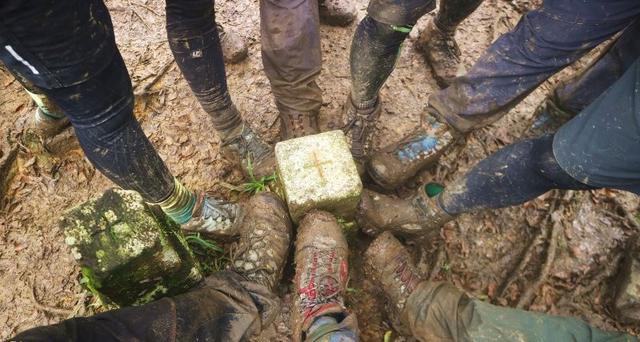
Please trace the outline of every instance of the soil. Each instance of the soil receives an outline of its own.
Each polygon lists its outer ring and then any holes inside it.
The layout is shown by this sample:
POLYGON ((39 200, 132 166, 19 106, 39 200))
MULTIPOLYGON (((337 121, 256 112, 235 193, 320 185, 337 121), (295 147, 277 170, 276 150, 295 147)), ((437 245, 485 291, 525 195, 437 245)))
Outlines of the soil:
MULTIPOLYGON (((472 295, 501 305, 519 306, 542 312, 578 317, 606 330, 622 330, 638 335, 640 329, 615 321, 610 308, 612 281, 629 238, 637 233, 628 216, 638 214, 639 197, 620 192, 602 190, 578 193, 554 191, 518 207, 465 215, 445 226, 439 237, 407 242, 426 278, 450 281, 472 295), (550 235, 554 237, 555 257, 545 268, 550 235)), ((27 95, 9 74, 0 68, 0 133, 0 152, 18 146, 15 176, 9 182, 0 209, 0 340, 35 326, 55 323, 68 317, 87 315, 100 310, 78 283, 79 271, 57 225, 61 212, 114 186, 89 164, 70 129, 44 146, 28 139, 21 139, 35 108, 27 95)), ((109 0, 117 41, 131 75, 136 95, 135 115, 173 173, 193 189, 209 189, 225 197, 235 197, 224 184, 241 184, 241 172, 219 154, 220 141, 177 69, 168 47, 164 26, 164 2, 155 0, 109 0)), ((268 81, 262 71, 259 49, 258 0, 219 1, 216 17, 223 25, 249 39, 249 58, 239 64, 227 66, 228 83, 234 101, 252 127, 270 142, 275 142, 279 127, 268 81)), ((401 137, 418 125, 428 94, 439 89, 429 70, 412 45, 418 30, 426 24, 426 17, 421 20, 404 46, 395 71, 382 90, 384 106, 375 143, 382 145, 401 137)), ((419 182, 434 181, 444 183, 463 173, 481 159, 523 135, 532 121, 534 109, 556 82, 582 66, 593 54, 540 87, 500 121, 469 136, 465 148, 456 148, 433 169, 426 171, 397 193, 405 197, 419 182)), ((318 83, 325 92, 320 122, 324 130, 340 127, 340 108, 349 88, 349 48, 356 23, 346 28, 322 27, 323 70, 318 83)), ((514 25, 523 10, 537 5, 526 1, 487 0, 462 24, 456 34, 467 69, 496 37, 514 25)), ((362 275, 360 257, 371 239, 359 233, 349 235, 352 273, 347 303, 359 317, 362 341, 379 341, 391 327, 378 288, 362 275)), ((256 341, 289 341, 290 335, 289 318, 291 271, 281 286, 284 310, 274 325, 267 328, 256 341)), ((360 20, 365 14, 366 0, 357 0, 360 20)))

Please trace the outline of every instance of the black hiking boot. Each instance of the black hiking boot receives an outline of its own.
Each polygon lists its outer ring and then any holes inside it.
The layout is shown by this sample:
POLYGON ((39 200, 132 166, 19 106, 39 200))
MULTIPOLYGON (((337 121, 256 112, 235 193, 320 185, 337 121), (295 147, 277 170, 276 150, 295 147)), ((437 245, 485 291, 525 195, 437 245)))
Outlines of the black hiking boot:
POLYGON ((454 38, 455 30, 448 30, 440 29, 436 24, 434 19, 431 19, 425 29, 421 31, 415 45, 416 49, 422 54, 426 61, 431 67, 434 77, 441 88, 446 88, 456 76, 463 75, 465 71, 461 63, 461 52, 454 38))
POLYGON ((216 23, 216 27, 218 32, 225 62, 232 64, 238 63, 245 59, 248 55, 248 49, 246 40, 233 31, 228 31, 220 24, 216 23))
POLYGON ((343 127, 343 131, 346 136, 352 153, 360 172, 363 167, 369 155, 372 148, 372 141, 375 124, 381 113, 381 106, 379 97, 375 102, 373 106, 365 109, 361 109, 357 108, 350 95, 343 106, 343 114, 346 119, 346 123, 343 127))
POLYGON ((356 17, 357 12, 355 4, 353 0, 319 0, 319 13, 321 22, 334 26, 346 26, 353 22, 356 17))

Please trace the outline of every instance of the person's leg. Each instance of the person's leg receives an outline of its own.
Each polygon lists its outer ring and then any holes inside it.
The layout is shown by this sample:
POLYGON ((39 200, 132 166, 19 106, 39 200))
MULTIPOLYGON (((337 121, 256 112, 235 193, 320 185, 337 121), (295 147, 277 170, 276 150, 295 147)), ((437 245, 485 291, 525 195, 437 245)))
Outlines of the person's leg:
POLYGON ((388 232, 375 239, 365 253, 365 267, 380 285, 394 310, 395 324, 396 329, 421 341, 508 341, 517 336, 517 340, 533 341, 637 341, 637 338, 627 334, 603 331, 575 318, 554 316, 495 306, 479 300, 469 298, 465 293, 448 283, 422 280, 412 263, 408 252, 396 238, 388 232))
POLYGON ((439 4, 439 9, 434 19, 428 22, 426 29, 420 32, 419 36, 415 44, 416 48, 422 53, 433 72, 434 77, 440 86, 444 87, 448 86, 457 75, 465 73, 460 63, 460 57, 461 53, 454 37, 457 26, 476 9, 482 2, 482 0, 441 0, 439 4))
POLYGON ((249 163, 247 159, 252 158, 254 176, 259 177, 273 172, 273 155, 270 147, 261 140, 243 121, 228 92, 222 49, 219 34, 215 21, 213 0, 167 0, 166 5, 166 26, 170 48, 182 73, 200 104, 205 111, 211 118, 216 129, 220 135, 227 150, 233 153, 235 157, 243 159, 246 172, 249 163))
POLYGON ((0 38, 6 48, 0 50, 0 59, 22 84, 27 84, 54 103, 71 121, 78 139, 88 158, 97 169, 122 188, 139 192, 147 202, 159 205, 173 220, 189 229, 219 228, 226 221, 235 219, 236 209, 234 205, 221 205, 219 201, 205 196, 202 192, 197 196, 173 177, 147 138, 133 115, 133 96, 130 79, 121 56, 115 44, 111 20, 103 2, 99 0, 54 2, 44 0, 27 4, 18 0, 5 2, 0 7, 0 38))
POLYGON ((527 134, 534 137, 556 131, 563 124, 575 116, 583 110, 622 76, 640 54, 640 42, 636 38, 640 33, 640 20, 635 20, 621 35, 616 41, 582 72, 567 80, 560 83, 537 109, 535 115, 536 119, 527 134))
MULTIPOLYGON (((633 22, 640 13, 640 3, 631 0, 605 4, 590 2, 547 0, 542 8, 526 13, 514 30, 503 35, 489 47, 466 75, 454 79, 450 87, 429 96, 427 112, 438 120, 452 126, 448 129, 453 136, 463 134, 496 121, 545 80, 633 22)), ((366 170, 378 185, 390 190, 405 182, 419 170, 432 165, 438 159, 418 158, 407 161, 397 157, 395 151, 404 148, 403 143, 430 134, 428 129, 421 128, 395 143, 391 144, 372 156, 366 170)), ((443 152, 427 144, 419 155, 439 155, 443 152)), ((440 140, 441 136, 434 135, 433 140, 440 140)), ((448 148, 443 144, 442 149, 448 148)))
POLYGON ((251 283, 236 274, 227 271, 216 274, 205 280, 205 287, 170 298, 166 298, 141 306, 123 308, 88 317, 69 319, 57 324, 30 329, 15 336, 12 340, 19 341, 122 341, 126 340, 165 341, 184 341, 207 340, 241 341, 250 337, 261 330, 268 322, 261 322, 262 311, 266 308, 277 306, 277 298, 265 288, 251 283))
POLYGON ((516 27, 510 32, 503 35, 489 47, 467 74, 454 80, 450 87, 436 93, 429 98, 430 112, 447 120, 455 128, 464 132, 486 125, 498 119, 545 80, 579 58, 602 42, 626 27, 640 14, 640 3, 633 1, 625 1, 613 4, 587 3, 547 0, 541 9, 531 11, 524 15, 516 27))
POLYGON ((431 191, 432 184, 421 186, 413 196, 407 200, 397 199, 370 191, 364 191, 359 207, 357 219, 361 226, 370 233, 390 230, 403 234, 426 234, 439 228, 457 215, 476 210, 501 208, 524 203, 552 189, 563 189, 584 190, 596 188, 580 182, 573 178, 561 168, 554 156, 553 149, 553 136, 549 135, 540 138, 521 141, 507 146, 481 161, 463 176, 455 180, 440 193, 431 191))
POLYGON ((344 106, 345 125, 343 129, 347 135, 354 157, 362 164, 369 153, 373 126, 380 113, 379 91, 393 70, 402 44, 419 18, 434 8, 435 4, 434 0, 416 0, 408 1, 386 0, 371 0, 367 11, 367 15, 359 24, 353 37, 350 54, 350 62, 352 83, 350 92, 344 106))
POLYGON ((261 26, 261 38, 262 58, 265 72, 270 81, 276 104, 280 114, 281 124, 281 136, 282 140, 318 133, 317 115, 322 104, 322 93, 316 81, 321 71, 321 53, 318 8, 318 0, 260 0, 261 26))

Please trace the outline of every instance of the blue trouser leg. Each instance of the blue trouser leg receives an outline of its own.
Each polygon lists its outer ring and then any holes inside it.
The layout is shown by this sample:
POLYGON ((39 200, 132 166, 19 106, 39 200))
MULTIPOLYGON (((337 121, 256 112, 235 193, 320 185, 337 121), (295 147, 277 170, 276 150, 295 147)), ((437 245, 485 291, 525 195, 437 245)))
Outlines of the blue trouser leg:
POLYGON ((0 59, 22 83, 36 88, 53 102, 69 117, 80 143, 88 158, 96 168, 122 188, 137 191, 149 202, 160 202, 172 193, 174 185, 173 177, 147 138, 133 115, 133 95, 130 79, 121 56, 115 45, 112 23, 102 0, 30 1, 8 0, 0 4, 0 44, 5 49, 0 51, 0 59))
POLYGON ((618 80, 640 55, 640 40, 636 38, 640 37, 640 20, 635 20, 621 35, 609 49, 584 72, 564 83, 555 89, 555 96, 561 108, 574 113, 578 113, 584 109, 609 87, 618 80))
POLYGON ((542 8, 526 13, 515 28, 502 36, 488 48, 466 75, 455 79, 449 87, 433 95, 429 103, 436 113, 448 121, 452 126, 461 131, 466 131, 495 121, 548 78, 579 58, 602 42, 631 24, 640 13, 640 3, 634 0, 610 2, 600 1, 590 1, 546 0, 542 8))

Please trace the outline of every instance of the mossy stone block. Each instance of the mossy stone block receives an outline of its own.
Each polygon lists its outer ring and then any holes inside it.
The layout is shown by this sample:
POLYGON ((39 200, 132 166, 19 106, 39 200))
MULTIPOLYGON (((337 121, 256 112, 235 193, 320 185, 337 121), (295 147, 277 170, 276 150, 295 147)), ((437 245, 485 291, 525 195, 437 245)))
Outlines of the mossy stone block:
POLYGON ((91 200, 66 212, 60 222, 65 234, 65 241, 71 248, 74 257, 80 265, 88 288, 120 306, 143 304, 165 295, 174 295, 188 290, 200 281, 203 277, 198 265, 180 232, 179 226, 167 217, 161 210, 148 206, 137 192, 110 189, 99 198, 91 200))
POLYGON ((339 217, 349 220, 354 216, 362 191, 362 183, 345 137, 342 131, 331 131, 289 140, 277 143, 275 149, 278 177, 285 195, 291 216, 294 222, 298 222, 310 210, 317 209, 330 212, 339 217))

